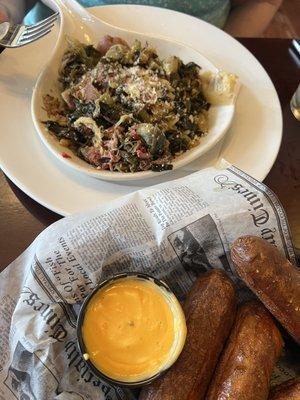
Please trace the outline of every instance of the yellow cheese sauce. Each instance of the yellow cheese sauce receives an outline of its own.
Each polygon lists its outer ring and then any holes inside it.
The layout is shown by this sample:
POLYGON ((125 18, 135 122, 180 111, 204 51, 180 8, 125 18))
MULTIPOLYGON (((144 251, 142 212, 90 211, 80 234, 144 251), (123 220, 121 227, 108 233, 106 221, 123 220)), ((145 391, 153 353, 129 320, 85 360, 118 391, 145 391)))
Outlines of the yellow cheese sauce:
POLYGON ((126 277, 115 281, 99 289, 93 296, 89 302, 86 309, 82 327, 82 333, 87 355, 96 368, 110 378, 124 382, 137 382, 151 377, 170 366, 178 357, 183 347, 186 335, 185 319, 179 303, 174 295, 151 281, 135 277, 126 277))

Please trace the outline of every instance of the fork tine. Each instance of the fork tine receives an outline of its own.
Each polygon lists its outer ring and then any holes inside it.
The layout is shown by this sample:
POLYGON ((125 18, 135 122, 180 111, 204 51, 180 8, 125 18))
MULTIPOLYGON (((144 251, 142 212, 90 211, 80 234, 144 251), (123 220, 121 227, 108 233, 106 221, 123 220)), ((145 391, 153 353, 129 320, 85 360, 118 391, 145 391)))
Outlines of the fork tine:
POLYGON ((29 44, 39 39, 48 34, 51 30, 51 28, 44 31, 42 31, 37 33, 33 36, 29 38, 21 39, 18 42, 18 46, 22 46, 28 44, 29 44))
POLYGON ((54 22, 57 18, 59 14, 57 11, 55 14, 53 14, 47 18, 33 25, 27 26, 26 27, 26 32, 28 32, 28 33, 36 31, 49 24, 50 23, 54 22))
POLYGON ((38 36, 49 30, 49 32, 54 25, 53 21, 52 23, 48 24, 49 25, 44 26, 38 30, 30 33, 24 32, 21 36, 19 40, 19 42, 21 42, 29 40, 34 40, 36 36, 38 36))
POLYGON ((51 24, 53 25, 47 27, 47 29, 43 29, 38 32, 36 32, 33 34, 29 35, 25 37, 22 36, 19 40, 18 43, 20 45, 27 44, 33 42, 38 39, 46 35, 47 35, 47 33, 51 32, 51 29, 54 24, 51 24))

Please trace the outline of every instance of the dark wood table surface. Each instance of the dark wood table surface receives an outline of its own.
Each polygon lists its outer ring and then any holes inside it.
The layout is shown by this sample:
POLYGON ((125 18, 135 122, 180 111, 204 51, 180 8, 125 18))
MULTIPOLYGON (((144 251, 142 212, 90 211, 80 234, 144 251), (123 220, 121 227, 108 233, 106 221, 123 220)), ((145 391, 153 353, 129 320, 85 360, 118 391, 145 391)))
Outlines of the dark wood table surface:
MULTIPOLYGON (((279 96, 283 113, 283 140, 277 160, 264 182, 276 193, 283 204, 287 213, 296 247, 300 249, 300 122, 295 119, 290 111, 289 102, 300 81, 300 67, 290 53, 289 48, 291 41, 287 39, 240 39, 241 43, 245 45, 257 58, 265 68, 273 81, 279 96)), ((16 258, 33 240, 43 229, 61 217, 45 208, 30 198, 19 189, 1 172, 0 177, 0 271, 16 258)))

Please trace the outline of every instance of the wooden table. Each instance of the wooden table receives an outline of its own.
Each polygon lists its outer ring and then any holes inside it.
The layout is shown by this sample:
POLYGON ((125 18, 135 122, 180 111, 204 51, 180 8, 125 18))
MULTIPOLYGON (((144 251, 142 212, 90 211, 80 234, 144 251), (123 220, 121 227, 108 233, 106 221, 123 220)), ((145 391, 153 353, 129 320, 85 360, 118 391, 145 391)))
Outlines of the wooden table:
MULTIPOLYGON (((286 210, 290 222, 295 245, 300 249, 300 122, 293 117, 290 111, 289 104, 291 97, 300 81, 300 68, 289 53, 290 39, 241 39, 240 41, 254 54, 266 69, 274 83, 280 98, 283 114, 284 125, 283 130, 283 142, 277 159, 272 169, 264 182, 277 194, 286 210)), ((0 230, 1 234, 0 257, 0 270, 2 270, 22 252, 44 228, 62 217, 43 207, 31 199, 20 190, 0 172, 0 230)))

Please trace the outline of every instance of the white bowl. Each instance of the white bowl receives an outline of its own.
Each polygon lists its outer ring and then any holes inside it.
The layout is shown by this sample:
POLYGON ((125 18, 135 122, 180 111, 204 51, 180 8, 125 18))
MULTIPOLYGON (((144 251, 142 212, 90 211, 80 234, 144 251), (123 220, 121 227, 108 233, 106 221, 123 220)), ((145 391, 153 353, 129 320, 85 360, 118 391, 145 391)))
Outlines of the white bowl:
MULTIPOLYGON (((150 171, 145 171, 130 173, 113 172, 105 170, 99 170, 77 156, 69 149, 62 146, 54 135, 49 133, 42 121, 46 121, 48 118, 43 106, 43 96, 49 94, 59 97, 61 90, 58 83, 58 73, 61 56, 56 56, 40 75, 36 83, 33 93, 31 108, 32 118, 36 129, 41 139, 50 152, 66 165, 79 172, 96 178, 111 181, 130 181, 156 177, 160 174, 168 173, 169 171, 156 172, 150 171)), ((235 108, 234 104, 227 105, 211 106, 209 113, 209 132, 203 137, 198 145, 179 156, 172 161, 173 166, 173 170, 177 169, 191 162, 208 151, 222 139, 229 127, 232 121, 235 108)), ((180 57, 185 63, 193 61, 202 67, 202 71, 207 71, 218 72, 217 68, 206 58, 198 52, 192 49, 175 42, 170 45, 167 40, 165 45, 160 38, 152 38, 150 44, 156 48, 160 57, 164 58, 173 55, 180 57)), ((129 36, 124 32, 123 38, 131 43, 133 34, 129 36)), ((140 34, 135 35, 140 39, 140 34)))

